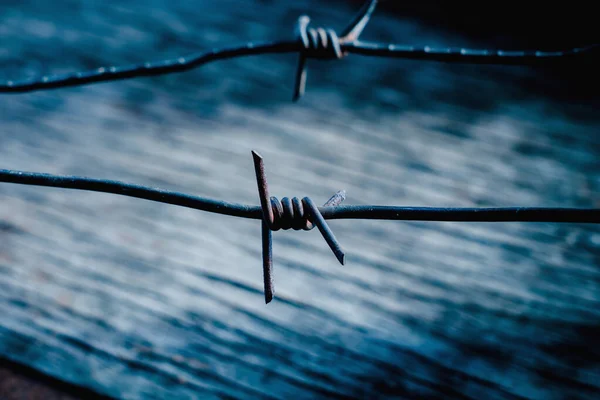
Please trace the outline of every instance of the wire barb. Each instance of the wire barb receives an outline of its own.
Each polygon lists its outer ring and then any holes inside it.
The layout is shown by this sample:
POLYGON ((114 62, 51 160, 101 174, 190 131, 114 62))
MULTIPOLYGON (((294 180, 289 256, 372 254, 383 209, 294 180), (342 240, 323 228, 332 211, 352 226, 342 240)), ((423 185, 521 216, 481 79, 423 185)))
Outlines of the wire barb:
POLYGON ((365 3, 359 12, 357 16, 353 19, 345 30, 343 35, 340 38, 333 29, 313 28, 308 28, 311 19, 306 15, 299 17, 296 27, 296 35, 303 49, 300 51, 295 83, 293 101, 297 101, 303 96, 305 92, 307 76, 306 63, 306 58, 314 58, 324 60, 341 59, 349 53, 342 51, 341 43, 348 44, 357 41, 360 35, 366 26, 377 4, 377 0, 370 0, 365 3))
POLYGON ((343 31, 340 41, 344 43, 357 41, 362 32, 368 23, 377 5, 377 0, 371 0, 366 2, 356 16, 343 31))
MULTIPOLYGON (((344 253, 333 233, 328 226, 320 211, 309 197, 305 197, 301 200, 295 197, 291 200, 285 196, 281 201, 274 197, 270 197, 263 159, 256 151, 252 151, 253 158, 262 213, 262 249, 263 271, 265 303, 268 304, 274 298, 273 266, 272 255, 272 232, 280 229, 311 230, 316 225, 338 260, 343 266, 344 262, 344 253)), ((340 191, 335 194, 325 203, 323 207, 337 207, 345 198, 345 191, 340 191)))
POLYGON ((302 201, 307 206, 310 211, 309 218, 313 217, 312 218, 313 223, 317 226, 322 235, 333 252, 340 263, 340 264, 344 265, 345 257, 344 251, 326 222, 322 215, 313 201, 309 197, 305 197, 302 201))

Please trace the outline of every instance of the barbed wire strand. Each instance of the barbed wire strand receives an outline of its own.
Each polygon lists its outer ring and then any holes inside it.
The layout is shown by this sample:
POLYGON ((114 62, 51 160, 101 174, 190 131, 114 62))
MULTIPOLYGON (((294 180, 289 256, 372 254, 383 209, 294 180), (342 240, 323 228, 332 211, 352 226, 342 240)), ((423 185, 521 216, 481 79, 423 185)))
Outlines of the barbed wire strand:
MULTIPOLYGON (((531 222, 600 223, 600 208, 554 208, 540 207, 462 208, 387 206, 367 205, 347 206, 323 207, 318 208, 325 219, 359 219, 423 221, 476 222, 531 222)), ((262 208, 257 206, 229 202, 167 190, 112 180, 73 176, 65 176, 42 173, 0 169, 0 182, 108 193, 148 200, 219 214, 250 219, 262 219, 262 208)))
POLYGON ((325 220, 330 219, 359 219, 415 221, 480 222, 543 222, 566 223, 600 223, 600 208, 553 208, 531 207, 475 208, 448 208, 363 205, 345 206, 339 205, 345 198, 345 191, 339 191, 321 207, 317 207, 310 198, 282 198, 270 197, 262 157, 253 151, 255 170, 261 205, 257 206, 234 203, 117 181, 74 176, 62 176, 50 174, 9 170, 0 170, 0 182, 110 193, 195 209, 230 216, 262 220, 262 247, 265 302, 269 303, 274 297, 274 288, 272 274, 272 249, 271 232, 281 229, 310 230, 316 225, 340 263, 344 264, 344 252, 325 220))
POLYGON ((359 37, 368 23, 377 5, 377 0, 370 0, 365 3, 358 14, 344 30, 340 38, 333 29, 309 28, 310 17, 301 15, 296 25, 296 39, 272 42, 252 42, 237 46, 217 48, 204 52, 172 59, 119 67, 115 66, 98 68, 90 71, 44 76, 40 78, 8 81, 0 83, 0 93, 22 93, 90 84, 188 71, 210 62, 237 57, 275 53, 286 53, 297 52, 300 56, 293 98, 295 102, 303 95, 306 82, 306 74, 305 63, 307 58, 324 59, 340 59, 351 53, 360 55, 443 62, 508 65, 522 65, 543 64, 554 61, 571 61, 575 58, 596 54, 600 48, 599 44, 557 51, 540 51, 484 50, 460 48, 438 48, 426 46, 401 45, 359 41, 359 37))
MULTIPOLYGON (((262 219, 262 248, 265 303, 269 303, 274 297, 272 270, 272 232, 281 229, 310 230, 317 227, 340 263, 344 264, 345 256, 344 252, 325 219, 362 219, 471 222, 553 222, 600 223, 600 209, 519 207, 495 208, 451 208, 384 206, 340 206, 346 194, 340 190, 320 208, 308 197, 291 199, 270 197, 262 157, 253 151, 255 170, 261 206, 254 206, 234 203, 110 180, 6 170, 0 170, 0 181, 12 183, 111 193, 238 217, 262 219)), ((0 93, 20 93, 187 71, 213 61, 237 57, 273 53, 299 52, 299 59, 294 90, 294 102, 304 94, 306 83, 306 59, 311 58, 326 60, 340 59, 351 53, 366 55, 447 62, 512 65, 543 63, 553 60, 571 60, 575 57, 591 54, 599 45, 550 52, 458 49, 406 46, 358 41, 377 5, 377 0, 370 0, 365 3, 357 15, 342 32, 340 38, 333 29, 310 28, 310 17, 301 15, 296 26, 296 41, 248 43, 244 45, 217 49, 185 57, 122 67, 102 67, 91 71, 45 76, 41 78, 0 83, 0 93)))

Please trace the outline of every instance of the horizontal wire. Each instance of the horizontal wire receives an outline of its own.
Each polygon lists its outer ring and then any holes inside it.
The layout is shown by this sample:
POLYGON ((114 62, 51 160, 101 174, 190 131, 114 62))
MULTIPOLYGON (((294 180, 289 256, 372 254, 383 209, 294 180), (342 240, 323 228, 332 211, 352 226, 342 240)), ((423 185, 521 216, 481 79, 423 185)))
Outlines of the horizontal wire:
POLYGON ((286 41, 248 43, 232 47, 216 48, 208 51, 179 58, 119 67, 101 67, 90 71, 53 75, 14 81, 0 82, 0 93, 21 93, 110 81, 188 71, 212 61, 259 54, 298 52, 301 56, 297 78, 295 100, 304 92, 305 78, 304 58, 339 59, 349 53, 373 56, 448 62, 511 65, 525 65, 564 59, 571 60, 575 57, 589 54, 600 48, 600 44, 593 44, 586 47, 555 51, 527 51, 481 50, 461 48, 437 48, 408 46, 359 41, 359 37, 370 20, 378 2, 377 0, 367 0, 355 17, 344 30, 341 38, 331 29, 308 29, 310 18, 302 15, 297 22, 296 40, 286 41))
POLYGON ((533 50, 529 51, 515 50, 499 50, 456 48, 434 48, 427 46, 420 47, 397 45, 392 44, 388 45, 371 42, 356 41, 342 46, 344 51, 367 56, 376 56, 394 58, 460 63, 507 65, 528 65, 545 63, 549 61, 566 60, 570 61, 576 57, 592 55, 594 50, 600 50, 600 43, 583 47, 557 51, 545 51, 533 50))
POLYGON ((562 208, 540 207, 523 207, 453 208, 429 207, 381 206, 339 206, 335 208, 323 209, 322 214, 325 219, 355 219, 423 221, 456 222, 541 222, 600 223, 600 208, 562 208))
MULTIPOLYGON (((361 219, 384 220, 475 222, 521 222, 600 223, 600 208, 553 208, 531 207, 479 208, 406 207, 402 206, 340 206, 334 207, 317 207, 325 219, 361 219)), ((254 219, 262 219, 261 207, 223 201, 117 181, 73 176, 62 176, 50 174, 7 170, 0 170, 0 182, 81 190, 116 194, 231 216, 254 219)))
POLYGON ((51 187, 109 193, 143 199, 215 213, 245 218, 262 219, 261 207, 232 203, 170 191, 112 180, 107 180, 73 176, 61 176, 44 173, 37 173, 9 170, 0 170, 0 182, 4 182, 29 185, 51 187))
POLYGON ((44 76, 40 78, 15 81, 8 81, 0 83, 0 93, 20 93, 83 85, 87 84, 128 79, 139 77, 160 75, 172 73, 179 73, 187 71, 213 61, 245 56, 258 55, 274 53, 285 53, 298 51, 301 47, 297 41, 281 41, 279 42, 252 42, 242 45, 210 50, 205 52, 194 54, 179 58, 119 67, 114 66, 97 68, 88 71, 44 76))
MULTIPOLYGON (((301 52, 305 50, 299 41, 281 41, 277 42, 251 42, 241 45, 212 50, 179 58, 119 67, 102 67, 87 71, 44 76, 40 78, 0 82, 0 93, 22 93, 111 81, 183 72, 191 70, 213 61, 246 56, 277 53, 301 52)), ((342 52, 371 56, 444 62, 507 65, 528 65, 545 63, 549 61, 568 60, 593 53, 593 50, 600 50, 600 45, 596 44, 585 47, 552 52, 534 51, 483 50, 460 48, 433 48, 426 46, 420 47, 357 41, 340 44, 342 52)))

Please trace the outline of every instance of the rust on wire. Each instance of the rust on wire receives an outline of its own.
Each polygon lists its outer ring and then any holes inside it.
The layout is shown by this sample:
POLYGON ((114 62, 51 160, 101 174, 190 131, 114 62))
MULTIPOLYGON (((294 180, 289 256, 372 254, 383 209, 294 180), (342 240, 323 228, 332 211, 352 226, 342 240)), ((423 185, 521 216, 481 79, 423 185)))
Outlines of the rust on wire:
MULTIPOLYGON (((301 201, 296 197, 291 199, 284 197, 280 201, 275 197, 270 197, 263 159, 256 151, 252 151, 259 195, 262 212, 262 254, 265 302, 268 304, 274 296, 272 249, 272 231, 292 229, 297 230, 311 230, 316 225, 340 263, 344 265, 344 252, 319 210, 311 199, 305 196, 301 201)), ((345 191, 338 191, 322 207, 337 207, 345 198, 345 191)))
POLYGON ((303 95, 306 85, 306 59, 311 58, 323 60, 340 59, 351 53, 371 56, 444 62, 509 65, 519 65, 542 64, 550 61, 571 60, 580 57, 596 54, 600 48, 600 44, 591 44, 587 46, 557 51, 538 51, 470 49, 462 48, 435 48, 428 46, 414 46, 360 41, 359 39, 377 5, 377 0, 368 0, 363 6, 358 14, 338 36, 333 29, 309 28, 310 17, 301 15, 296 25, 296 39, 268 42, 252 42, 235 46, 214 49, 197 54, 153 62, 146 62, 131 66, 118 66, 102 67, 89 71, 52 75, 29 79, 0 82, 0 93, 21 93, 141 77, 188 71, 213 61, 245 56, 278 53, 299 53, 299 62, 296 74, 293 100, 297 100, 303 95))

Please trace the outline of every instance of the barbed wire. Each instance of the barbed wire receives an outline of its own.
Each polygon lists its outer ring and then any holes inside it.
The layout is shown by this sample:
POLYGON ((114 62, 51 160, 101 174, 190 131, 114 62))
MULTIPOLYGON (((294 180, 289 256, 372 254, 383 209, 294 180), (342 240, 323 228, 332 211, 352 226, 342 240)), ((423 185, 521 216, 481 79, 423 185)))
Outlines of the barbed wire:
MULTIPOLYGON (((327 219, 357 219, 421 221, 488 222, 547 222, 600 223, 600 208, 550 208, 528 207, 484 208, 452 208, 385 206, 340 206, 345 199, 345 191, 338 191, 320 208, 308 197, 279 199, 270 196, 262 156, 252 151, 260 201, 260 206, 245 205, 111 180, 7 170, 0 170, 0 182, 83 190, 110 193, 143 199, 215 213, 245 218, 262 220, 262 254, 265 302, 269 303, 274 297, 274 286, 272 278, 272 232, 282 229, 311 230, 316 226, 341 264, 345 263, 345 253, 326 222, 327 219)), ((600 47, 597 43, 586 47, 551 52, 488 50, 419 47, 358 41, 377 5, 377 0, 370 0, 365 3, 357 15, 342 32, 340 37, 333 29, 311 28, 309 16, 300 16, 296 26, 296 40, 288 41, 249 43, 238 46, 216 49, 190 56, 123 67, 103 67, 91 71, 47 76, 41 78, 0 83, 0 93, 20 93, 187 71, 216 60, 260 54, 298 52, 299 56, 293 99, 297 100, 304 94, 306 85, 306 60, 310 58, 324 60, 341 59, 351 53, 364 55, 447 62, 511 65, 524 65, 547 62, 553 60, 567 60, 591 54, 600 47)))
POLYGON ((309 197, 299 198, 278 198, 269 196, 269 190, 263 160, 257 152, 252 151, 260 202, 260 206, 240 204, 111 180, 72 176, 62 176, 50 174, 9 170, 0 170, 0 182, 110 193, 195 209, 208 212, 238 217, 262 220, 262 254, 265 302, 269 303, 274 298, 274 286, 272 276, 272 231, 293 229, 298 230, 310 230, 317 227, 341 264, 345 263, 345 253, 325 220, 330 219, 359 219, 413 221, 482 222, 543 222, 566 223, 600 223, 600 208, 552 208, 530 207, 478 208, 449 208, 364 205, 345 206, 339 205, 345 200, 345 191, 340 191, 333 195, 322 207, 317 207, 309 197))
POLYGON ((299 53, 299 63, 296 75, 293 100, 297 100, 304 94, 306 82, 306 58, 325 60, 341 59, 351 53, 362 55, 443 62, 509 65, 528 65, 545 63, 558 60, 563 61, 590 55, 600 49, 600 44, 592 44, 588 46, 557 51, 542 51, 484 50, 460 48, 438 48, 426 46, 401 45, 359 41, 359 37, 368 23, 379 1, 369 0, 363 6, 357 15, 342 32, 340 37, 333 29, 309 28, 310 17, 301 15, 296 25, 296 39, 272 42, 251 42, 238 46, 219 48, 192 55, 154 62, 148 62, 137 65, 102 67, 90 71, 44 76, 40 78, 0 82, 0 93, 21 93, 82 85, 188 71, 213 61, 245 56, 275 53, 299 53))

